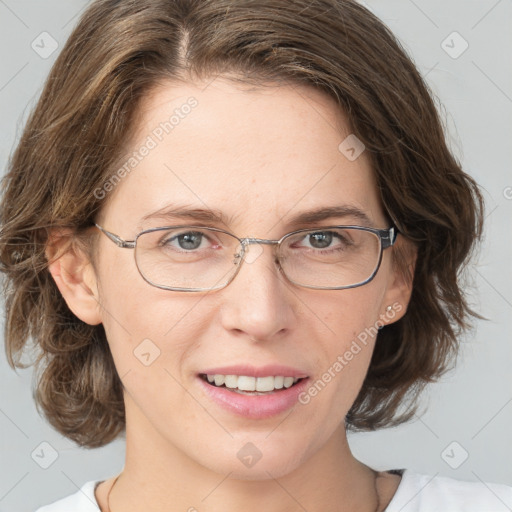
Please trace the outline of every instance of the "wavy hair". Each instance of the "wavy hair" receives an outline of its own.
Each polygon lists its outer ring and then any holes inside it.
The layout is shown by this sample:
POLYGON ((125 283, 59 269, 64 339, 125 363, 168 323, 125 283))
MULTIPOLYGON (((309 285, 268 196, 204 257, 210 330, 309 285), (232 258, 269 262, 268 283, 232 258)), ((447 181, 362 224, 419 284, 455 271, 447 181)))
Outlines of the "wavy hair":
MULTIPOLYGON (((52 227, 71 229, 69 244, 78 244, 94 256, 94 240, 85 240, 85 233, 109 198, 101 199, 94 192, 108 181, 121 158, 128 135, 134 132, 139 102, 158 84, 170 81, 190 82, 224 74, 236 81, 257 85, 271 83, 313 86, 333 98, 346 115, 353 133, 366 145, 384 210, 417 252, 412 294, 405 317, 380 329, 369 369, 361 390, 346 418, 348 430, 371 430, 407 422, 416 411, 420 391, 451 368, 457 354, 460 334, 471 326, 470 318, 480 316, 469 307, 460 278, 477 240, 482 236, 483 200, 477 185, 448 149, 435 98, 400 42, 377 17, 354 0, 96 0, 89 5, 55 62, 39 100, 10 159, 2 185, 0 249, 0 270, 4 273, 6 353, 12 367, 26 367, 23 357, 32 341, 34 352, 30 363, 37 367, 36 402, 54 428, 80 445, 90 447, 104 446, 125 430, 125 420, 122 385, 115 368, 102 324, 91 326, 78 319, 67 306, 49 272, 45 251, 52 227)), ((405 255, 393 249, 393 262, 406 274, 405 255)))

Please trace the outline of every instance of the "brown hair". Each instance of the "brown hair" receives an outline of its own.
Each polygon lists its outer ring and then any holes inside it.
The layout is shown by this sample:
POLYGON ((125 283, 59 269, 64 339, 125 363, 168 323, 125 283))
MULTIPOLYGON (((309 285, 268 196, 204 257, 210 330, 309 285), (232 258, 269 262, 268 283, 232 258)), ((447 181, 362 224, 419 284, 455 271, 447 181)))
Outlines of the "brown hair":
MULTIPOLYGON (((457 353, 459 333, 468 328, 470 315, 479 316, 470 307, 461 289, 460 272, 466 264, 475 241, 481 236, 483 201, 475 181, 464 172, 448 148, 432 93, 395 37, 377 17, 353 0, 96 0, 86 10, 53 67, 38 103, 27 124, 4 177, 1 210, 0 264, 5 276, 6 316, 5 333, 7 353, 11 367, 25 367, 22 358, 30 338, 36 347, 38 375, 36 401, 56 430, 83 446, 96 447, 108 443, 125 429, 122 385, 116 372, 102 325, 92 326, 81 321, 69 310, 48 270, 45 252, 50 227, 70 228, 74 234, 69 243, 81 243, 83 235, 105 203, 93 193, 110 179, 126 143, 127 135, 134 133, 137 105, 161 81, 203 79, 225 73, 244 83, 302 84, 315 87, 335 99, 348 118, 352 132, 365 144, 385 210, 404 238, 413 242, 418 252, 410 303, 403 319, 381 328, 365 382, 346 419, 349 430, 371 430, 408 421, 416 411, 418 395, 426 383, 436 380, 449 368, 457 353)), ((393 249, 394 261, 406 273, 404 255, 393 249)), ((83 240, 83 249, 94 247, 83 240)))

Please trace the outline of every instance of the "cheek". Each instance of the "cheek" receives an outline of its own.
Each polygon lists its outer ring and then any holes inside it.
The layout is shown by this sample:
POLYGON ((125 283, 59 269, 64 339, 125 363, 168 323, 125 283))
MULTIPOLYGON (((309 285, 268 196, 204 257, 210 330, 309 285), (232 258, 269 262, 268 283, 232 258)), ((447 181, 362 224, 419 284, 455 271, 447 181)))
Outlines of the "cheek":
POLYGON ((367 285, 352 289, 335 291, 319 297, 314 306, 310 306, 314 313, 313 317, 317 328, 316 342, 318 347, 320 374, 315 377, 319 380, 313 383, 312 395, 325 394, 325 404, 332 402, 344 415, 355 399, 366 375, 373 351, 378 331, 376 322, 381 312, 381 294, 378 282, 372 282, 367 285))
POLYGON ((318 296, 313 309, 318 323, 323 324, 330 337, 338 341, 334 343, 337 348, 342 348, 361 333, 374 326, 381 313, 384 291, 376 278, 365 286, 350 289, 333 291, 318 296))
POLYGON ((106 334, 119 375, 122 376, 133 370, 139 371, 146 363, 156 361, 170 368, 179 365, 189 350, 193 350, 195 342, 200 338, 197 334, 208 320, 208 313, 202 308, 199 297, 171 292, 154 287, 145 282, 138 272, 134 261, 129 258, 119 258, 115 263, 106 268, 102 274, 99 289, 103 323, 106 334))

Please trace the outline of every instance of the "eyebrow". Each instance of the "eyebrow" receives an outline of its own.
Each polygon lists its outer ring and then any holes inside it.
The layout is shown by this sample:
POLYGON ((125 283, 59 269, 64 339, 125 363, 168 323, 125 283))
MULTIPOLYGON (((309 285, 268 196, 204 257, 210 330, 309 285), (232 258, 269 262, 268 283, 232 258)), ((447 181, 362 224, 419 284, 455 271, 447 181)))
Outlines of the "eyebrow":
MULTIPOLYGON (((302 212, 290 218, 286 223, 293 226, 311 225, 332 218, 338 218, 353 217, 363 225, 367 227, 372 227, 373 223, 367 214, 359 208, 349 205, 334 206, 322 207, 302 212)), ((187 206, 169 205, 157 211, 148 214, 142 217, 141 221, 146 221, 154 219, 166 220, 183 219, 205 222, 220 222, 228 225, 234 220, 233 216, 226 218, 222 211, 215 209, 192 208, 187 206)))

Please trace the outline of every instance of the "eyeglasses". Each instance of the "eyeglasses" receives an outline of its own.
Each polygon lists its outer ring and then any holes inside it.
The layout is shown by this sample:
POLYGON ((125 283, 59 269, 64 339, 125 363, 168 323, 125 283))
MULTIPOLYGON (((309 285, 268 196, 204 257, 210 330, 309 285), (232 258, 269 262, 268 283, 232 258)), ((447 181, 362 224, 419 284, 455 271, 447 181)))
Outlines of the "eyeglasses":
POLYGON ((249 244, 276 244, 275 258, 279 269, 291 283, 307 288, 337 290, 357 287, 372 281, 380 266, 383 250, 394 245, 398 233, 395 226, 385 229, 356 226, 330 226, 311 229, 301 229, 287 234, 278 240, 251 238, 240 238, 222 229, 202 226, 172 226, 153 228, 142 231, 130 242, 96 224, 94 225, 119 247, 133 249, 136 265, 140 274, 149 284, 162 289, 187 292, 217 290, 225 287, 234 279, 247 255, 249 244))

